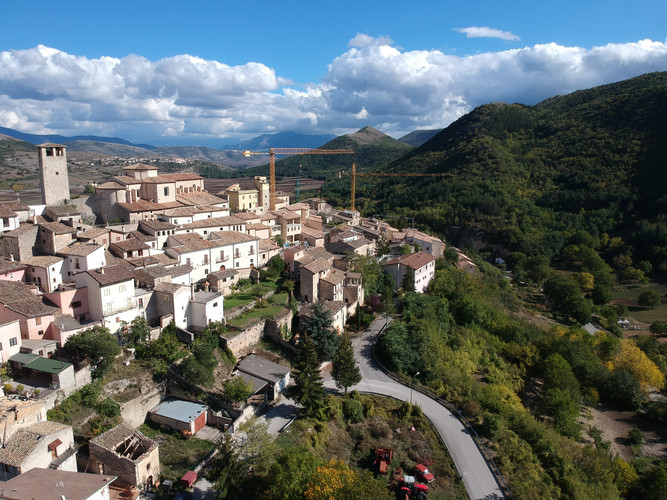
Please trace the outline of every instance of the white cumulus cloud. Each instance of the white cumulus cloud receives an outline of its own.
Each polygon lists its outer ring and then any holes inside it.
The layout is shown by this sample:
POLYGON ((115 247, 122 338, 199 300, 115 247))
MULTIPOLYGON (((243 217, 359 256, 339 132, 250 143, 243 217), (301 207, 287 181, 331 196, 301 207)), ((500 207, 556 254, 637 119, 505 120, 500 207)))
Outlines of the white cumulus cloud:
POLYGON ((467 38, 496 38, 508 41, 517 41, 521 39, 517 36, 510 32, 486 27, 479 27, 471 26, 473 27, 461 28, 454 28, 454 31, 465 34, 467 38))
POLYGON ((387 38, 358 34, 351 40, 349 49, 329 63, 322 81, 298 87, 291 83, 290 75, 277 76, 273 69, 255 61, 235 66, 182 54, 152 62, 138 54, 120 58, 103 57, 92 59, 41 46, 30 49, 0 52, 0 125, 32 133, 91 134, 122 137, 140 142, 178 139, 192 144, 229 142, 225 138, 246 137, 279 130, 294 130, 307 133, 345 133, 370 125, 396 136, 418 128, 442 128, 480 104, 496 101, 534 103, 551 96, 629 78, 647 72, 667 70, 667 43, 649 40, 589 48, 568 47, 552 43, 458 57, 438 50, 402 50, 387 38))

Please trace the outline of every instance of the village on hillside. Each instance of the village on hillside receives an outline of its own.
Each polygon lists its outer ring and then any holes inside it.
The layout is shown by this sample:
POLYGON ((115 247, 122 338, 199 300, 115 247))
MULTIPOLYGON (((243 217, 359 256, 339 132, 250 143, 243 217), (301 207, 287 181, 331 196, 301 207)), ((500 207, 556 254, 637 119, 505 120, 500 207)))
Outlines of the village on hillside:
MULTIPOLYGON (((233 184, 221 193, 207 193, 202 176, 189 173, 161 174, 153 165, 137 164, 123 167, 122 174, 96 186, 93 195, 71 199, 65 146, 48 143, 36 147, 42 183, 42 205, 26 205, 19 200, 0 203, 0 353, 4 386, 0 386, 2 445, 0 449, 0 487, 7 491, 15 487, 37 499, 44 484, 76 484, 77 492, 71 498, 87 498, 102 491, 102 499, 118 494, 133 497, 161 482, 161 442, 138 429, 148 421, 188 436, 237 432, 241 424, 279 401, 292 380, 289 363, 275 356, 270 359, 255 352, 254 346, 266 336, 285 348, 295 350, 299 340, 299 323, 320 309, 329 312, 334 330, 341 334, 366 301, 363 276, 354 270, 355 255, 377 259, 397 289, 405 286, 422 293, 435 273, 435 262, 447 250, 442 240, 414 229, 399 230, 384 222, 347 210, 336 210, 318 197, 292 203, 287 195, 276 194, 274 211, 270 209, 270 186, 265 177, 255 177, 252 185, 233 184), (163 367, 170 382, 119 388, 117 426, 104 428, 86 443, 75 440, 72 426, 46 417, 49 410, 62 411, 61 406, 71 395, 85 393, 94 383, 103 361, 75 356, 87 332, 103 332, 121 347, 117 359, 130 370, 139 353, 127 340, 142 324, 149 341, 156 341, 167 331, 184 346, 192 346, 200 337, 212 334, 234 362, 224 381, 216 371, 215 385, 229 387, 230 380, 241 377, 251 390, 239 401, 221 399, 216 408, 209 407, 198 384, 169 366, 163 367), (287 293, 278 293, 276 280, 264 280, 270 274, 291 284, 287 293), (238 298, 251 288, 259 293, 245 301, 238 298), (271 310, 252 319, 253 309, 271 310)), ((457 267, 475 273, 475 264, 457 250, 457 267)), ((186 475, 181 479, 187 482, 197 476, 186 475)))

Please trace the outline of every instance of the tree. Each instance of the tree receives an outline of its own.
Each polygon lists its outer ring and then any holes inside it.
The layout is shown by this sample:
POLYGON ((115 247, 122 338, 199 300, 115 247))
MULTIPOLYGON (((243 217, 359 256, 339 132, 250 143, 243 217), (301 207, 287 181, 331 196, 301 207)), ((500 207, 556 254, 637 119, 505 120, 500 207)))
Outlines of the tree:
POLYGON ((146 342, 150 337, 151 328, 147 320, 141 316, 137 316, 124 330, 122 338, 124 344, 131 347, 135 347, 146 342))
POLYGON ((144 346, 139 346, 137 350, 137 355, 142 358, 151 359, 157 358, 169 362, 176 360, 180 352, 181 343, 175 333, 176 329, 173 320, 170 324, 163 328, 158 339, 151 342, 144 346))
POLYGON ((591 308, 589 302, 581 296, 581 291, 575 280, 571 277, 556 275, 545 282, 544 287, 544 293, 555 311, 568 318, 571 317, 581 324, 589 322, 591 318, 591 308))
POLYGON ((349 333, 345 332, 340 341, 333 359, 332 376, 335 381, 337 387, 347 393, 348 388, 355 385, 360 382, 362 377, 354 356, 354 351, 349 333))
POLYGON ((648 309, 654 309, 660 305, 662 301, 662 297, 660 293, 659 293, 654 290, 645 290, 639 295, 638 300, 638 305, 643 308, 648 309))
POLYGON ((307 500, 326 500, 342 498, 339 494, 341 489, 354 482, 354 474, 345 463, 340 460, 332 459, 325 465, 318 467, 306 489, 304 495, 307 500))
POLYGON ((415 277, 413 268, 408 267, 405 272, 402 283, 402 287, 405 292, 415 292, 415 277))
POLYGON ((385 235, 381 235, 376 242, 376 249, 375 253, 376 257, 380 258, 391 253, 391 251, 388 240, 383 236, 385 235))
POLYGON ((92 328, 78 333, 72 336, 65 345, 65 352, 76 359, 82 360, 88 357, 95 368, 94 373, 96 377, 101 376, 111 365, 114 359, 121 351, 116 338, 105 327, 97 326, 92 328))
MULTIPOLYGON (((191 354, 185 358, 182 364, 182 371, 184 376, 194 383, 208 387, 214 384, 214 371, 218 363, 212 344, 213 342, 210 338, 204 337, 196 338, 191 347, 191 354)), ((216 344, 218 339, 215 339, 216 344)))
POLYGON ((267 483, 271 485, 267 493, 266 498, 270 498, 274 500, 302 500, 305 491, 310 479, 314 474, 320 464, 320 459, 308 450, 304 448, 287 448, 280 451, 269 471, 267 483))
POLYGON ((207 474, 208 479, 214 483, 214 487, 218 498, 233 499, 246 499, 243 486, 246 477, 245 470, 246 466, 239 458, 238 450, 233 443, 232 438, 229 434, 223 434, 217 446, 219 451, 216 455, 209 463, 209 468, 207 474))
POLYGON ((318 357, 313 340, 305 333, 303 342, 295 363, 296 372, 294 376, 295 382, 295 400, 299 403, 304 406, 304 413, 307 417, 322 420, 325 406, 324 402, 325 394, 322 378, 320 374, 318 357))
POLYGON ((584 272, 576 272, 572 274, 572 276, 578 284, 581 290, 588 291, 593 289, 595 285, 594 275, 592 273, 584 272))
POLYGON ((311 307, 310 313, 302 319, 302 326, 304 331, 312 340, 315 344, 319 360, 322 361, 331 360, 335 353, 339 341, 337 333, 332 327, 333 322, 329 312, 322 303, 316 302, 311 307))
POLYGON ((650 325, 649 330, 653 333, 660 335, 664 335, 667 334, 667 323, 663 321, 657 320, 650 325))
POLYGON ((252 384, 244 380, 242 376, 238 375, 224 382, 224 398, 232 402, 242 402, 247 400, 252 394, 252 384))
POLYGON ((611 370, 625 369, 632 373, 639 383, 643 391, 647 391, 651 387, 662 389, 665 383, 664 376, 659 369, 631 339, 622 339, 620 352, 616 355, 610 363, 611 370))
POLYGON ((281 275, 285 267, 285 262, 280 255, 275 255, 269 262, 267 269, 267 273, 270 277, 275 278, 281 275))

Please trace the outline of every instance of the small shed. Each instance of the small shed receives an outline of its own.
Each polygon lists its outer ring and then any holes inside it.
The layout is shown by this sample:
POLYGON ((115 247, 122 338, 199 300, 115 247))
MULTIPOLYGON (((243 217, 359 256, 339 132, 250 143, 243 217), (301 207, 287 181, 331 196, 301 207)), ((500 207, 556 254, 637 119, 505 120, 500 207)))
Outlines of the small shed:
POLYGON ((208 407, 203 404, 180 400, 172 399, 164 401, 149 411, 149 416, 150 420, 178 431, 191 435, 193 435, 206 425, 207 421, 207 413, 208 407))
POLYGON ((269 395, 270 400, 277 398, 282 391, 286 388, 289 383, 291 371, 289 368, 283 366, 256 355, 252 354, 240 361, 237 367, 238 372, 249 375, 268 382, 271 388, 269 395))
POLYGON ((189 488, 193 486, 197 479, 197 472, 192 470, 188 471, 188 473, 187 471, 181 479, 181 481, 185 486, 187 488, 189 488))

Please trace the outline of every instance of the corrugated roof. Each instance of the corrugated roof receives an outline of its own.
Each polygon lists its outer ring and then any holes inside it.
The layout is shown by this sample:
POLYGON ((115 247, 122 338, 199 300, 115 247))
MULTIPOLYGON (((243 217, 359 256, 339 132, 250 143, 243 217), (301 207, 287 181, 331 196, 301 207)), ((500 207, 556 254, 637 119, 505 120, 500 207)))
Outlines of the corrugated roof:
POLYGON ((180 400, 164 400, 161 404, 149 411, 151 412, 167 418, 182 422, 191 422, 197 418, 198 416, 207 411, 207 405, 180 400))

